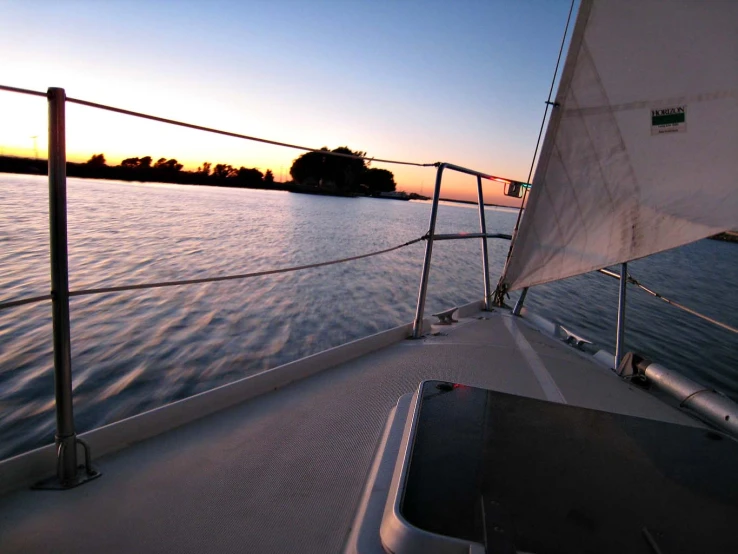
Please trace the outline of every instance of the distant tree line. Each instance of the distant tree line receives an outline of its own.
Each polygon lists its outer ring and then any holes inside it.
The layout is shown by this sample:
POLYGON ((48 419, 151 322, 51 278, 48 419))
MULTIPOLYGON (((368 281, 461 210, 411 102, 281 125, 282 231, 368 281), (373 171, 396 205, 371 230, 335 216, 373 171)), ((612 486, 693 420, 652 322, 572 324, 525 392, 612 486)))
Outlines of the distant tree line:
MULTIPOLYGON (((227 164, 218 164, 214 166, 209 162, 205 162, 195 171, 186 171, 176 159, 159 158, 155 163, 151 156, 124 159, 118 166, 112 166, 107 164, 104 154, 95 154, 85 163, 67 162, 67 176, 76 177, 131 181, 172 183, 254 188, 286 189, 286 187, 275 182, 273 172, 269 169, 264 173, 257 169, 241 167, 237 169, 227 164)), ((46 174, 48 170, 47 160, 5 156, 0 156, 0 172, 28 174, 46 174)))
POLYGON ((349 194, 363 194, 374 195, 383 192, 395 191, 396 187, 393 172, 383 169, 369 168, 366 160, 360 159, 366 156, 366 152, 354 151, 345 146, 331 150, 324 146, 320 151, 308 152, 295 159, 290 170, 290 174, 296 183, 304 187, 311 187, 321 191, 349 194), (330 153, 345 155, 343 156, 330 155, 330 153))
POLYGON ((175 159, 160 158, 154 162, 152 156, 126 158, 117 166, 108 166, 103 154, 95 154, 86 162, 81 164, 69 163, 67 171, 70 176, 124 180, 147 181, 186 184, 193 184, 253 188, 273 188, 275 183, 272 171, 268 170, 264 174, 259 169, 242 167, 236 168, 227 164, 218 164, 214 166, 209 162, 205 162, 195 171, 183 171, 183 165, 175 159))
MULTIPOLYGON (((367 154, 344 146, 331 150, 325 147, 318 151, 308 152, 294 159, 290 172, 293 182, 276 184, 272 170, 268 170, 264 173, 257 169, 205 162, 193 171, 184 170, 183 165, 175 159, 160 158, 155 161, 151 156, 125 158, 119 165, 108 165, 104 154, 94 154, 84 163, 67 162, 67 176, 76 177, 132 181, 206 185, 247 188, 260 188, 301 192, 350 196, 371 195, 394 191, 396 187, 393 172, 384 169, 370 168, 368 162, 362 158, 367 154)), ((0 156, 0 172, 46 174, 48 165, 46 160, 0 156)))

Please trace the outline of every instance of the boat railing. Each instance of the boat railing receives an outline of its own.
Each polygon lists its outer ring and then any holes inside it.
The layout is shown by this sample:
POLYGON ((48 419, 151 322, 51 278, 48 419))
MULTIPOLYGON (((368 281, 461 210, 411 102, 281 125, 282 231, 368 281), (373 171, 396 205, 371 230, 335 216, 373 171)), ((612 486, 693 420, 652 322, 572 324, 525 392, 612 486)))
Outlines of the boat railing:
MULTIPOLYGON (((300 270, 347 262, 390 252, 422 241, 426 244, 412 333, 412 338, 420 338, 423 331, 423 320, 434 241, 480 239, 482 249, 483 309, 488 310, 492 308, 493 294, 490 284, 487 238, 512 240, 509 234, 487 233, 482 184, 483 180, 498 182, 510 189, 512 185, 525 185, 513 180, 491 175, 449 163, 423 163, 367 157, 327 151, 224 131, 67 97, 63 88, 50 88, 47 93, 0 85, 0 90, 44 97, 48 99, 49 129, 48 173, 49 177, 51 294, 0 302, 0 310, 26 304, 51 300, 55 391, 57 475, 45 485, 50 488, 70 488, 99 475, 92 467, 89 448, 76 434, 73 410, 70 321, 69 316, 69 298, 76 296, 241 279, 300 270), (67 102, 217 134, 311 152, 320 152, 327 155, 422 167, 436 167, 436 177, 428 230, 423 236, 389 248, 356 256, 303 265, 242 274, 173 281, 135 284, 73 291, 69 291, 67 226, 65 107, 67 102), (476 178, 480 231, 471 233, 435 234, 443 175, 446 170, 467 174, 476 178), (81 471, 77 463, 77 445, 84 446, 85 466, 81 471)), ((622 264, 621 276, 607 270, 601 272, 621 279, 618 313, 616 368, 624 357, 624 321, 626 284, 635 284, 647 292, 681 308, 686 309, 642 286, 628 275, 626 264, 622 264)), ((524 300, 525 290, 512 313, 518 314, 524 300)), ((724 421, 738 422, 737 412, 729 417, 721 416, 724 421)))
POLYGON ((492 293, 489 277, 489 264, 487 244, 487 238, 498 238, 510 240, 512 235, 502 234, 488 234, 486 228, 482 182, 482 179, 494 181, 509 185, 515 181, 494 176, 449 163, 439 163, 437 167, 435 184, 431 207, 424 259, 418 295, 415 318, 413 324, 413 338, 419 338, 422 334, 423 320, 433 248, 433 243, 438 240, 451 240, 475 238, 480 238, 482 247, 483 288, 484 292, 483 309, 490 310, 492 302, 492 293), (443 175, 445 170, 455 171, 476 177, 480 229, 480 233, 435 234, 437 218, 443 175))
POLYGON ((70 316, 69 297, 133 290, 185 285, 247 278, 301 270, 352 261, 393 251, 426 240, 426 249, 413 333, 415 337, 420 336, 433 242, 458 239, 481 239, 484 280, 484 306, 489 307, 491 294, 489 278, 489 264, 486 245, 488 238, 512 239, 510 235, 496 233, 488 234, 486 230, 481 180, 486 179, 510 185, 516 182, 446 163, 424 163, 376 158, 322 150, 225 131, 67 97, 64 88, 49 88, 47 93, 14 87, 0 85, 0 90, 48 98, 48 159, 50 228, 51 294, 15 299, 0 303, 0 310, 38 302, 51 300, 56 424, 55 438, 57 461, 57 475, 43 484, 43 488, 69 488, 99 476, 92 466, 89 446, 77 436, 73 410, 70 316), (436 186, 432 203, 430 229, 425 235, 393 247, 356 256, 297 266, 241 274, 172 281, 136 284, 70 291, 69 284, 67 218, 66 159, 66 135, 65 107, 67 102, 172 125, 309 152, 320 152, 326 155, 359 159, 384 163, 437 168, 436 186), (435 234, 435 225, 439 201, 441 178, 445 168, 477 177, 481 233, 435 234), (77 446, 84 447, 85 466, 82 470, 78 465, 77 446))

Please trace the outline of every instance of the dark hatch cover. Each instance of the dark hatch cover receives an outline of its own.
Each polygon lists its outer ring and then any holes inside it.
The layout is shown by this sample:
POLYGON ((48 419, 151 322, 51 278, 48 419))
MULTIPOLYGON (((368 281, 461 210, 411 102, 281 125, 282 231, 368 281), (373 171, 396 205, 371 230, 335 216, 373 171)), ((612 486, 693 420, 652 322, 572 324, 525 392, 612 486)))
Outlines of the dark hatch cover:
POLYGON ((712 431, 554 403, 431 380, 421 386, 421 402, 401 514, 412 524, 424 530, 486 544, 488 552, 577 553, 675 553, 714 552, 738 553, 738 442, 712 431))

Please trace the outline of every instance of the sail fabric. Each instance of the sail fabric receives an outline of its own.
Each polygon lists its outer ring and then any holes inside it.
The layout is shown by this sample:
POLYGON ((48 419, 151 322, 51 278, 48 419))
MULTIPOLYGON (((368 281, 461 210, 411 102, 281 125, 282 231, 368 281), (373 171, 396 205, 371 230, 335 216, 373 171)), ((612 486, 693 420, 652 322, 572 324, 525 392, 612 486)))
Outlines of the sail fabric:
POLYGON ((738 1, 656 0, 582 0, 551 119, 545 137, 526 209, 500 284, 502 290, 513 290, 569 277, 673 248, 730 229, 738 229, 738 1))

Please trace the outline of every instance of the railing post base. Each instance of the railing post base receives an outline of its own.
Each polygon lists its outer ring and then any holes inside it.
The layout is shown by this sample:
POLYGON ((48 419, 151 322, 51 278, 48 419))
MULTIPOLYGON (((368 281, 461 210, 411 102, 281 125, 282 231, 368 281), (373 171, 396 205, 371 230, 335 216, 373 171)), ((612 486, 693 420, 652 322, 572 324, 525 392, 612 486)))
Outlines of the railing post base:
POLYGON ((43 480, 33 485, 31 489, 38 490, 64 490, 74 488, 78 486, 100 477, 102 473, 92 466, 90 448, 88 444, 75 436, 61 438, 57 437, 57 475, 43 480), (68 448, 76 448, 78 444, 82 445, 85 451, 85 465, 80 465, 70 471, 70 468, 64 468, 63 464, 71 457, 65 454, 68 448))

